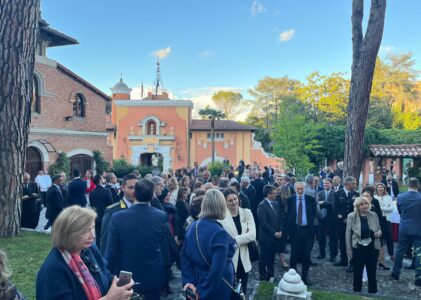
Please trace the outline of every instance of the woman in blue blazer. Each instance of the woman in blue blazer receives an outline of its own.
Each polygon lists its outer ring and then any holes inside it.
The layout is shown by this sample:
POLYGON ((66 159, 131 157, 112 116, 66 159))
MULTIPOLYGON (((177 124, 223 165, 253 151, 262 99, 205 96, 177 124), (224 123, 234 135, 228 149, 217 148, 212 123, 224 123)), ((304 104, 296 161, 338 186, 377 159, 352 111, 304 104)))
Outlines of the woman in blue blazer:
POLYGON ((230 299, 230 295, 234 284, 234 270, 232 260, 235 250, 235 241, 216 220, 223 220, 227 209, 224 196, 219 190, 213 189, 207 191, 201 206, 201 212, 199 216, 199 220, 191 224, 186 235, 181 254, 181 264, 182 278, 184 289, 190 288, 197 295, 196 299, 206 300, 217 299, 230 299))
POLYGON ((133 281, 121 287, 117 287, 117 279, 112 277, 106 266, 106 262, 93 242, 95 241, 95 223, 96 213, 91 209, 78 206, 71 206, 62 211, 54 223, 52 230, 52 240, 54 247, 49 254, 42 265, 37 275, 36 288, 36 298, 39 300, 94 300, 129 299, 133 293, 132 289, 133 281))

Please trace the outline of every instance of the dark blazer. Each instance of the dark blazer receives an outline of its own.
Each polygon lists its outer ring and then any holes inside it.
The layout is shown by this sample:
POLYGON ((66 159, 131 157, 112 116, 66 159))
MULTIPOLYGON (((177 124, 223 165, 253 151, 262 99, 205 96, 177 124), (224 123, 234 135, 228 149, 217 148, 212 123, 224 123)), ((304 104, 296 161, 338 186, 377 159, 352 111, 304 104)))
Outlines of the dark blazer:
POLYGON ((68 201, 69 205, 78 205, 84 207, 86 206, 87 202, 85 195, 85 194, 87 187, 87 182, 79 178, 76 178, 68 184, 68 201))
POLYGON ((403 234, 412 235, 420 237, 421 235, 421 193, 414 191, 409 191, 399 195, 397 201, 398 207, 401 217, 399 228, 399 232, 402 232, 403 234))
POLYGON ((154 196, 152 200, 150 202, 151 207, 154 207, 155 208, 163 211, 163 208, 159 199, 160 198, 158 198, 154 196))
POLYGON ((190 214, 190 206, 188 202, 186 201, 177 201, 176 204, 178 218, 177 219, 176 236, 177 234, 178 239, 183 241, 185 237, 185 232, 184 225, 186 221, 190 214))
POLYGON ((111 217, 113 214, 127 208, 126 204, 122 198, 120 201, 109 206, 105 209, 104 215, 102 219, 101 233, 100 242, 100 250, 102 255, 106 254, 105 253, 105 249, 107 241, 108 234, 111 217))
MULTIPOLYGON (((251 206, 251 203, 256 203, 256 188, 252 185, 251 184, 245 189, 241 189, 241 190, 248 198, 251 206)), ((243 208, 246 208, 251 209, 251 207, 244 207, 243 205, 243 208)))
POLYGON ((111 193, 108 189, 105 188, 101 185, 97 185, 95 189, 89 193, 89 199, 91 207, 95 209, 97 213, 96 223, 101 223, 104 215, 105 210, 109 205, 113 204, 113 201, 111 193))
POLYGON ((105 252, 105 256, 109 263, 108 267, 113 274, 117 274, 122 270, 133 272, 133 280, 140 283, 142 290, 146 292, 160 289, 165 281, 166 277, 164 270, 161 253, 161 244, 164 236, 167 219, 166 213, 150 206, 145 204, 136 204, 128 209, 116 213, 112 216, 107 241, 105 252))
MULTIPOLYGON (((297 195, 291 195, 287 200, 287 205, 288 217, 287 215, 288 228, 290 236, 293 237, 297 229, 297 206, 296 208, 297 195)), ((310 232, 314 232, 314 220, 317 213, 317 209, 315 200, 312 196, 304 195, 305 207, 306 211, 307 225, 310 231, 310 232)))
POLYGON ((333 209, 333 205, 334 193, 333 189, 332 189, 329 194, 327 199, 326 200, 326 195, 324 190, 319 192, 318 195, 318 201, 324 201, 324 203, 320 205, 320 207, 323 216, 323 212, 325 208, 327 213, 326 216, 322 219, 330 222, 334 220, 333 209))
POLYGON ((251 209, 251 202, 249 197, 242 191, 239 192, 238 196, 241 203, 240 207, 244 208, 251 209))
MULTIPOLYGON (((57 248, 53 248, 43 263, 37 275, 36 284, 36 299, 41 300, 54 300, 58 299, 63 300, 83 300, 88 299, 78 279, 68 266, 59 250, 57 248)), ((91 274, 97 283, 103 297, 107 293, 112 281, 112 277, 106 266, 106 262, 95 245, 93 245, 85 251, 91 260, 96 262, 101 272, 91 272, 91 274)))
POLYGON ((182 284, 193 283, 196 287, 201 300, 207 300, 230 299, 231 290, 228 286, 222 279, 223 278, 231 284, 234 282, 234 270, 232 259, 235 252, 235 241, 216 220, 202 219, 191 224, 186 234, 186 238, 181 253, 181 262, 182 284), (198 232, 200 247, 206 259, 211 266, 210 268, 204 260, 198 248, 196 236, 196 225, 199 221, 198 232))
POLYGON ((397 181, 393 179, 389 185, 387 180, 382 180, 382 182, 386 187, 387 192, 390 196, 391 194, 391 189, 392 189, 394 197, 397 197, 399 194, 399 186, 397 181))
POLYGON ((61 192, 60 188, 59 188, 53 184, 47 191, 46 199, 47 209, 46 214, 46 218, 53 224, 55 220, 59 214, 64 208, 65 206, 65 202, 61 192))
POLYGON ((281 219, 280 209, 278 204, 276 201, 272 201, 273 209, 267 201, 263 200, 258 206, 257 213, 259 224, 258 231, 259 229, 259 242, 264 243, 273 243, 276 239, 274 236, 275 232, 281 231, 284 232, 285 228, 285 220, 281 219))
POLYGON ((263 187, 267 184, 260 178, 251 181, 251 185, 253 185, 256 191, 255 197, 255 201, 254 203, 252 202, 251 204, 253 208, 253 205, 255 209, 257 209, 257 205, 264 199, 263 192, 263 187))
POLYGON ((350 192, 349 193, 347 197, 345 190, 341 189, 334 193, 333 211, 335 219, 339 220, 336 216, 341 215, 341 221, 345 221, 347 218, 348 214, 354 211, 354 209, 353 205, 354 201, 359 195, 360 194, 354 191, 350 192))
POLYGON ((118 194, 117 190, 113 187, 111 185, 107 184, 106 186, 105 184, 105 188, 109 190, 111 193, 113 201, 113 203, 115 203, 119 202, 120 198, 120 196, 118 194))
POLYGON ((35 229, 37 225, 39 217, 40 210, 40 206, 39 202, 40 200, 39 189, 37 184, 33 182, 29 182, 28 184, 23 184, 23 196, 30 196, 22 201, 21 223, 21 227, 30 228, 35 229), (33 194, 38 194, 34 197, 33 194))

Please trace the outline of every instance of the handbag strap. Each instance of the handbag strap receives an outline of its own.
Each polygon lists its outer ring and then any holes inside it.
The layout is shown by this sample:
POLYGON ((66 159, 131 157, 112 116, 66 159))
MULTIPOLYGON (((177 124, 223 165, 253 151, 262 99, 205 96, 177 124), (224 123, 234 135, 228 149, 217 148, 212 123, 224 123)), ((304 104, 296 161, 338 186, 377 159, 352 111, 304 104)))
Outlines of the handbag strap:
MULTIPOLYGON (((209 268, 210 266, 210 264, 206 258, 201 248, 199 240, 198 230, 198 226, 200 221, 198 220, 196 223, 195 230, 196 240, 199 251, 203 259, 208 266, 209 268)), ((226 284, 232 291, 236 292, 233 286, 223 277, 222 278, 222 279, 226 284)))

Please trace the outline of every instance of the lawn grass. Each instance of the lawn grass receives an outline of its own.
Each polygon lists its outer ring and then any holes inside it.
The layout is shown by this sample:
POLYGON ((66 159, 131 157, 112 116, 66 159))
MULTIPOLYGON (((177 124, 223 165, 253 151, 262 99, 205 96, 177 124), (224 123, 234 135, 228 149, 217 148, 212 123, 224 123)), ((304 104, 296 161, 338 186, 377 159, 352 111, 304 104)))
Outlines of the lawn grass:
MULTIPOLYGON (((378 298, 374 298, 366 297, 359 295, 355 295, 338 292, 315 290, 309 289, 312 293, 312 299, 315 300, 352 300, 367 299, 365 300, 374 299, 380 299, 378 298)), ((259 284, 258 290, 253 300, 271 300, 273 296, 273 292, 276 285, 272 283, 264 281, 261 281, 259 284)))
POLYGON ((9 258, 9 263, 13 272, 11 279, 17 287, 27 299, 35 299, 35 287, 36 275, 40 266, 48 254, 52 247, 49 235, 42 233, 23 231, 19 236, 10 238, 0 238, 0 249, 5 250, 9 258))

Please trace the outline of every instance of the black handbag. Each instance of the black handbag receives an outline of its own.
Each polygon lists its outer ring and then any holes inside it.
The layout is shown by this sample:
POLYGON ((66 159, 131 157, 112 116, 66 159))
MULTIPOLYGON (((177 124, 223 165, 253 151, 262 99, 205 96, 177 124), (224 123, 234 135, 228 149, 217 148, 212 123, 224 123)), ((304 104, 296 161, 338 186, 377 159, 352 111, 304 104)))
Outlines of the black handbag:
POLYGON ((257 241, 253 241, 253 242, 248 243, 248 247, 250 260, 252 262, 258 261, 259 259, 259 251, 258 246, 256 242, 257 241))
MULTIPOLYGON (((222 277, 222 279, 227 286, 231 289, 231 294, 230 299, 233 300, 245 300, 245 296, 244 295, 241 291, 241 282, 236 285, 238 286, 234 287, 226 280, 226 279, 222 277)), ((199 251, 202 257, 206 264, 210 267, 210 265, 208 261, 204 255, 201 249, 199 241, 198 228, 199 221, 196 222, 195 231, 196 239, 199 251)))

